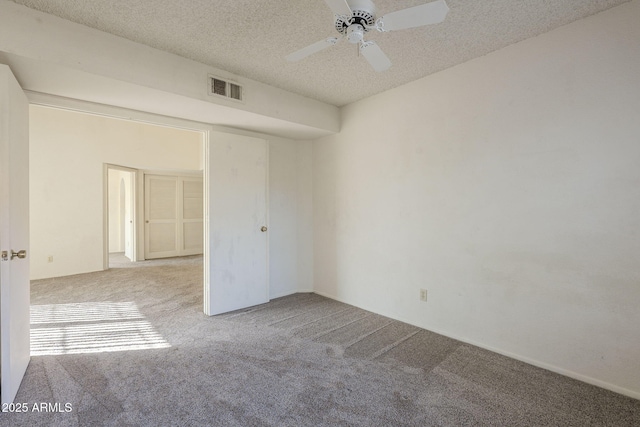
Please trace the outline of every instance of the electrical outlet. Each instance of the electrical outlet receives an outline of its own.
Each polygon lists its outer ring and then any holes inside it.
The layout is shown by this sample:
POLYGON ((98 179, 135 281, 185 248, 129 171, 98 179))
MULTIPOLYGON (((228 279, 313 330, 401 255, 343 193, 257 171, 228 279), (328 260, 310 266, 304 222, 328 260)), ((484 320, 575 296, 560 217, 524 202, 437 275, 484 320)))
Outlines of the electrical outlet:
POLYGON ((48 256, 48 263, 52 263, 53 261, 53 256, 48 256))
POLYGON ((425 289, 420 289, 420 300, 424 302, 428 301, 427 300, 427 290, 425 289))

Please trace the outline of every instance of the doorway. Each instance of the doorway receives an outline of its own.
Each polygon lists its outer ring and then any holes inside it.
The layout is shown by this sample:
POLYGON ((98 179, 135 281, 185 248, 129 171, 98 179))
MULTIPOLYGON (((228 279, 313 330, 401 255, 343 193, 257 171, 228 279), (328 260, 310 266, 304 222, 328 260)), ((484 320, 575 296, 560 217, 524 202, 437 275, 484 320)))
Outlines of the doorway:
MULTIPOLYGON (((174 171, 179 173, 190 170, 203 170, 204 250, 203 265, 204 314, 211 315, 268 301, 269 293, 267 212, 268 152, 269 144, 267 140, 251 133, 113 107, 33 93, 32 100, 32 124, 41 120, 34 114, 47 110, 60 112, 41 126, 31 126, 31 152, 39 154, 31 169, 42 174, 31 186, 32 220, 33 254, 32 261, 43 274, 32 279, 65 276, 109 268, 104 258, 107 253, 104 200, 106 187, 101 192, 95 190, 104 185, 104 164, 121 165, 142 171, 174 171), (119 131, 109 130, 95 123, 79 130, 80 120, 62 122, 61 113, 84 115, 100 122, 109 120, 129 126, 148 125, 145 129, 129 133, 139 139, 145 137, 146 145, 136 146, 119 131), (199 147, 189 148, 177 134, 186 131, 198 137, 199 147), (180 160, 189 150, 200 155, 198 164, 187 164, 180 160), (62 188, 68 190, 66 195, 60 196, 54 192, 62 188), (172 144, 178 144, 178 152, 168 150, 172 144), (153 158, 173 163, 158 165, 153 158), (67 176, 71 169, 81 174, 67 176), (159 132, 170 134, 161 140, 159 132), (240 251, 238 243, 248 246, 240 251), (68 209, 62 213, 56 209, 68 209)), ((144 206, 141 201, 144 175, 138 171, 134 212, 137 244, 135 253, 139 262, 144 258, 143 248, 144 206)))
POLYGON ((106 204, 107 224, 108 230, 106 235, 108 266, 112 268, 114 259, 119 263, 137 262, 136 215, 135 203, 136 194, 137 170, 123 166, 106 164, 107 197, 106 204))

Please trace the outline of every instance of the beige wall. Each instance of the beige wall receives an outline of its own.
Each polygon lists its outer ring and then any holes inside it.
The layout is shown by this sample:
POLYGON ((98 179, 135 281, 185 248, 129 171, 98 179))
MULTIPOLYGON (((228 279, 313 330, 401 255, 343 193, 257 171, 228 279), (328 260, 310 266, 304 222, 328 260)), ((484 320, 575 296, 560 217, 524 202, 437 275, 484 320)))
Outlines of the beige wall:
POLYGON ((31 275, 32 279, 61 276, 103 270, 103 164, 108 163, 140 169, 171 170, 202 170, 202 138, 200 133, 36 106, 30 106, 30 133, 31 275), (48 256, 53 256, 53 263, 48 262, 48 256))
POLYGON ((317 292, 618 391, 640 398, 640 238, 640 119, 640 54, 640 2, 635 1, 344 108, 342 132, 313 143, 314 283, 317 292), (419 289, 428 289, 428 303, 419 301, 419 289))

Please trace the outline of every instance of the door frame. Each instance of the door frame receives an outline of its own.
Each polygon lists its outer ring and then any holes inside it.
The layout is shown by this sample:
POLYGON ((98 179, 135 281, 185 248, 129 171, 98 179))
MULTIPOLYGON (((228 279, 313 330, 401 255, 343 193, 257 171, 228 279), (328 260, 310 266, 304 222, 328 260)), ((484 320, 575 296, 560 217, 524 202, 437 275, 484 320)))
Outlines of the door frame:
POLYGON ((132 181, 129 196, 131 199, 131 208, 132 228, 131 232, 132 244, 132 262, 138 261, 138 243, 139 239, 138 230, 138 199, 139 195, 138 180, 138 170, 123 166, 106 163, 103 166, 103 269, 106 270, 109 268, 109 180, 109 170, 117 170, 132 173, 132 181))
MULTIPOLYGON (((175 128, 196 131, 202 133, 203 175, 203 186, 204 222, 203 231, 204 235, 203 250, 203 311, 208 316, 213 315, 210 304, 212 293, 210 251, 211 244, 210 203, 209 197, 210 189, 209 181, 210 173, 210 142, 215 134, 222 133, 248 136, 265 139, 264 135, 254 132, 216 125, 139 111, 111 105, 101 104, 37 92, 23 90, 30 104, 43 106, 125 120, 175 128)), ((267 264, 265 269, 266 279, 266 291, 269 296, 269 245, 269 236, 267 232, 266 241, 266 254, 267 264)), ((267 166, 266 212, 268 225, 269 205, 269 198, 268 185, 269 169, 267 166)), ((267 139, 267 160, 269 157, 269 144, 267 139)), ((138 183, 140 181, 142 174, 138 174, 138 183)), ((139 221, 141 215, 137 215, 139 221)), ((140 207, 138 203, 138 213, 140 207)))

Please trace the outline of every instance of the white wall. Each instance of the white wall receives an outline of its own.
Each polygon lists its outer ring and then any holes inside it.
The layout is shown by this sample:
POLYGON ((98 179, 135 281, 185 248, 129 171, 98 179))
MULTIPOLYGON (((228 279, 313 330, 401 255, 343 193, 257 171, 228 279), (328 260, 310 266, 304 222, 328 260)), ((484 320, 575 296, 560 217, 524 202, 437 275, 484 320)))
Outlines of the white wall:
POLYGON ((310 141, 296 141, 274 138, 269 139, 269 249, 270 267, 269 271, 270 299, 297 292, 311 292, 313 288, 313 264, 312 183, 312 145, 310 141))
POLYGON ((30 106, 30 138, 31 266, 31 278, 36 279, 103 270, 103 163, 115 164, 139 169, 172 170, 202 170, 202 133, 194 132, 36 106, 30 106), (47 262, 49 256, 53 256, 53 263, 47 262))
POLYGON ((640 1, 635 1, 344 108, 342 133, 313 142, 314 290, 322 294, 544 366, 629 395, 640 397, 640 236, 640 119, 640 24, 640 1), (428 288, 428 303, 419 301, 419 288, 428 288))

